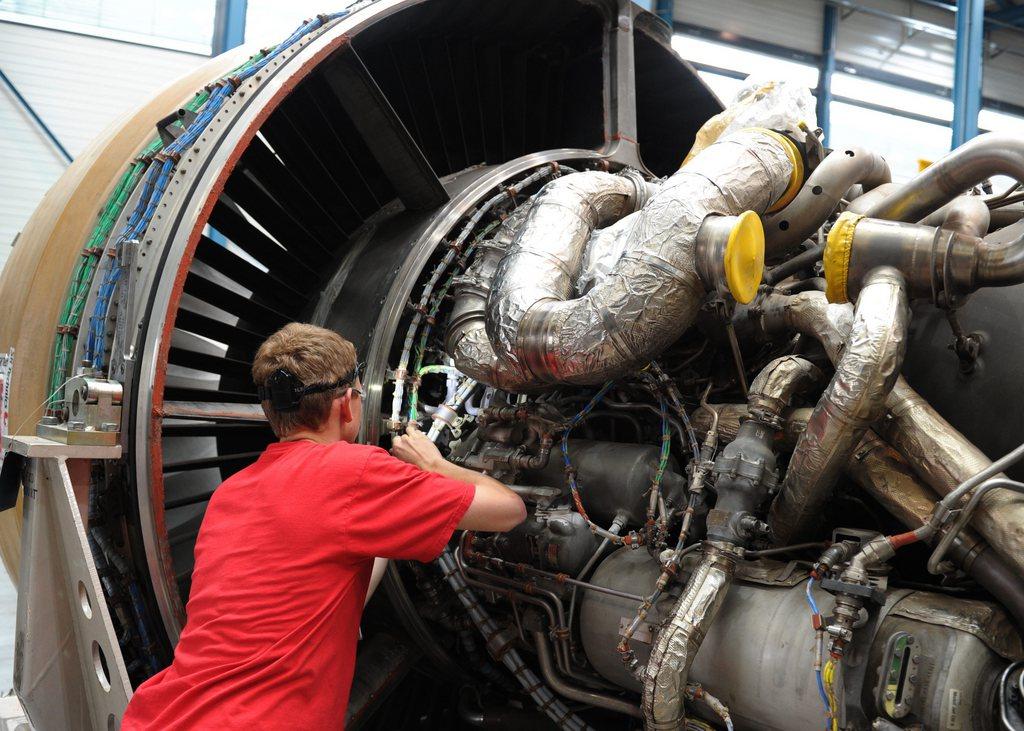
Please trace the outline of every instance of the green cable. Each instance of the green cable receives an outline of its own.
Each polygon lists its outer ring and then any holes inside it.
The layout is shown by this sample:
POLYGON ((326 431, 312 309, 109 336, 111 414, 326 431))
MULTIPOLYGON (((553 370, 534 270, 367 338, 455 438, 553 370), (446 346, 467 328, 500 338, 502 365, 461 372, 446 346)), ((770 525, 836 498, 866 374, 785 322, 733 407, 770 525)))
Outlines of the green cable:
MULTIPOLYGON (((117 183, 113 191, 101 209, 97 222, 73 270, 62 306, 58 324, 48 391, 47 414, 55 414, 64 398, 64 384, 71 372, 71 360, 86 301, 109 235, 142 177, 151 157, 164 147, 162 140, 158 136, 146 146, 117 183)), ((204 88, 183 106, 189 111, 197 112, 209 98, 209 92, 204 88)), ((228 77, 258 62, 265 53, 261 51, 230 72, 228 77)))

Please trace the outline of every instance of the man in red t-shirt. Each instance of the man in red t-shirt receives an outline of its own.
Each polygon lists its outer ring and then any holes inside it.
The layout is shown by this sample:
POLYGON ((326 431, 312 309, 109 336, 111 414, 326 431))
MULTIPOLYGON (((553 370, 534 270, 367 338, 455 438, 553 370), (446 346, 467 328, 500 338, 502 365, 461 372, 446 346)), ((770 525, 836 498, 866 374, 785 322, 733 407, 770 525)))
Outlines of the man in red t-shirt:
POLYGON ((138 687, 123 720, 122 729, 341 729, 352 678, 359 621, 375 558, 426 561, 436 559, 456 528, 506 532, 526 518, 522 499, 496 480, 445 461, 432 442, 414 427, 393 440, 392 456, 379 447, 355 444, 361 420, 361 390, 354 346, 332 331, 293 322, 270 337, 259 349, 252 368, 265 414, 279 441, 268 446, 256 462, 223 482, 210 501, 197 539, 187 622, 176 648, 173 664, 138 687))

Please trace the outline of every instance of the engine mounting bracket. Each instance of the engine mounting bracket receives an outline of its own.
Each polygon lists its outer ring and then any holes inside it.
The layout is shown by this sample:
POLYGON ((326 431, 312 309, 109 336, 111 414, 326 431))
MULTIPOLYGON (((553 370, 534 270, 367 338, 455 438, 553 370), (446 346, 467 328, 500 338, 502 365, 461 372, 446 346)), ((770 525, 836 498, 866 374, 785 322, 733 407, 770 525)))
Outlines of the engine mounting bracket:
POLYGON ((2 436, 3 448, 24 458, 24 520, 16 624, 14 688, 34 728, 77 728, 103 730, 118 728, 133 691, 87 539, 83 508, 88 505, 90 460, 121 458, 121 445, 70 445, 35 436, 2 436))

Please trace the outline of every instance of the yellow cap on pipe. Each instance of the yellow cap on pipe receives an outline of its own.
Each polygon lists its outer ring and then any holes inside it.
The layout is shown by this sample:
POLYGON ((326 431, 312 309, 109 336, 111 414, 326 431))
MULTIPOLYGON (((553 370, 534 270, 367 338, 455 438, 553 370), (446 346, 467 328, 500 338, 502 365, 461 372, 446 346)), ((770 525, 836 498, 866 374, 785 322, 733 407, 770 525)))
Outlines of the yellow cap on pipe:
POLYGON ((763 227, 760 217, 753 211, 748 210, 739 215, 729 234, 724 254, 724 267, 727 284, 732 295, 737 302, 744 304, 751 302, 756 295, 762 279, 764 265, 765 239, 763 227))

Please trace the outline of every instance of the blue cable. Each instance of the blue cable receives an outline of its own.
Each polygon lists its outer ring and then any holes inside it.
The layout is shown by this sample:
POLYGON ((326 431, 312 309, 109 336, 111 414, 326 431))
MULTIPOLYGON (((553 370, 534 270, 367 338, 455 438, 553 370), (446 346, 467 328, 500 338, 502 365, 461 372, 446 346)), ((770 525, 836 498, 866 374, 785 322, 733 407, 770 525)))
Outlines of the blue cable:
POLYGON ((348 15, 351 8, 326 15, 318 16, 302 24, 289 36, 255 64, 239 72, 234 81, 230 76, 219 81, 193 121, 177 138, 161 150, 158 157, 151 162, 143 179, 140 196, 114 246, 117 256, 111 259, 97 293, 89 323, 89 328, 85 346, 85 357, 97 369, 104 369, 106 320, 110 302, 122 273, 122 267, 118 262, 124 242, 141 238, 151 221, 173 174, 178 157, 199 138, 234 91, 238 83, 245 81, 265 68, 269 62, 306 35, 328 23, 348 15))
MULTIPOLYGON (((826 721, 825 728, 829 729, 831 726, 830 720, 831 716, 831 705, 824 687, 821 669, 816 667, 815 672, 818 691, 824 705, 826 716, 826 721)), ((814 615, 820 615, 819 609, 813 597, 812 592, 814 578, 810 577, 807 584, 805 593, 807 601, 814 615)))

